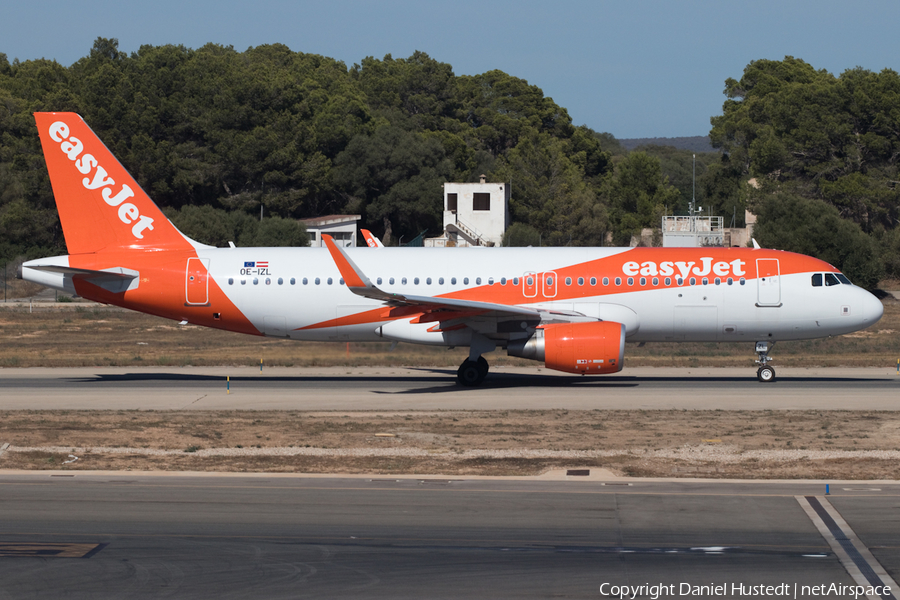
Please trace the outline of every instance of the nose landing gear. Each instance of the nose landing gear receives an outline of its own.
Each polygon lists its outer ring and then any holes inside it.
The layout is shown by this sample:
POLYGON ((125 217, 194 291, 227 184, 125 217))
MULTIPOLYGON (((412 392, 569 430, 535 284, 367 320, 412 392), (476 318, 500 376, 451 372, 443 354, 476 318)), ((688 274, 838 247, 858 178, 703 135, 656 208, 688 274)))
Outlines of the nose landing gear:
POLYGON ((763 382, 771 382, 775 381, 776 375, 774 368, 768 365, 772 359, 767 355, 776 342, 770 342, 757 342, 755 351, 757 352, 758 358, 755 362, 760 365, 757 374, 758 381, 763 382))

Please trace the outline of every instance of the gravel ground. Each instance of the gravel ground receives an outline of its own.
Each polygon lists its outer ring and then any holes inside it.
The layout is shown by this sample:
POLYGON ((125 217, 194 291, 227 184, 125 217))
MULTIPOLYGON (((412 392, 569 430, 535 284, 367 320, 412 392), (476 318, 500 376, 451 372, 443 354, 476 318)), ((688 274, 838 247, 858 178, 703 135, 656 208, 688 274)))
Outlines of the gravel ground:
POLYGON ((602 467, 618 475, 761 478, 900 479, 900 414, 884 411, 603 411, 536 410, 532 411, 322 412, 270 411, 7 411, 0 416, 0 449, 0 469, 172 470, 253 472, 535 475, 557 468, 602 467))

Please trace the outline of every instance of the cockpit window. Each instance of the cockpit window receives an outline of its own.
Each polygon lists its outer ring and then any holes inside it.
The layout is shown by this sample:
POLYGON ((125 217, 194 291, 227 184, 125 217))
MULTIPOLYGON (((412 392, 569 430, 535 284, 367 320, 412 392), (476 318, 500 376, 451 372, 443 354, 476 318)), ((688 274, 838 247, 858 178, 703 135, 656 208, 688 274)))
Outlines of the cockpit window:
POLYGON ((813 287, 821 287, 823 284, 823 278, 821 273, 816 273, 812 275, 811 282, 813 287))
POLYGON ((825 273, 825 285, 827 286, 840 285, 841 282, 837 279, 833 273, 825 273))
POLYGON ((851 285, 852 285, 850 281, 844 274, 840 273, 836 273, 835 275, 842 284, 851 285))

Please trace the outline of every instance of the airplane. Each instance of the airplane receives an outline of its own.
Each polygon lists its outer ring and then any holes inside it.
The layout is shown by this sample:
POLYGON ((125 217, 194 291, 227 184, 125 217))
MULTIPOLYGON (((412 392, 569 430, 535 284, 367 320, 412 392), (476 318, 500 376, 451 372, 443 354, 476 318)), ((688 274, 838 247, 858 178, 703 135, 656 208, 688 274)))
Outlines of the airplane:
POLYGON ((483 355, 502 347, 509 355, 536 360, 556 371, 586 375, 614 374, 624 367, 625 342, 755 342, 758 381, 771 382, 777 378, 768 353, 777 341, 820 338, 853 332, 875 324, 884 313, 881 301, 825 262, 805 255, 762 248, 443 248, 340 247, 324 234, 324 248, 217 248, 192 240, 177 230, 77 113, 34 113, 69 255, 25 261, 18 277, 92 300, 193 324, 253 335, 299 340, 332 341, 399 341, 430 345, 469 347, 469 354, 457 370, 457 382, 468 387, 481 384, 490 369, 483 355))
POLYGON ((369 230, 361 228, 361 232, 368 247, 373 248, 380 247, 384 247, 384 245, 380 239, 373 234, 369 230))

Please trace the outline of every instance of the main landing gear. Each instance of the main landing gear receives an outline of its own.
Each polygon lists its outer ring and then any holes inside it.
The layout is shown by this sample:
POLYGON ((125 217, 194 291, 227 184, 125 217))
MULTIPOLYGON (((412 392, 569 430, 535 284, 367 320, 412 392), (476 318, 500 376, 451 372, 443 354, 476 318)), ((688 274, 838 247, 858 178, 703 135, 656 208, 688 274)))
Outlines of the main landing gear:
POLYGON ((476 361, 468 359, 463 362, 460 366, 457 373, 458 382, 462 385, 470 387, 479 385, 487 375, 489 368, 487 361, 480 355, 476 361))
POLYGON ((758 355, 756 362, 760 366, 757 372, 757 377, 760 382, 771 382, 775 381, 776 375, 774 368, 767 365, 772 359, 767 355, 776 342, 756 342, 756 351, 758 355))

